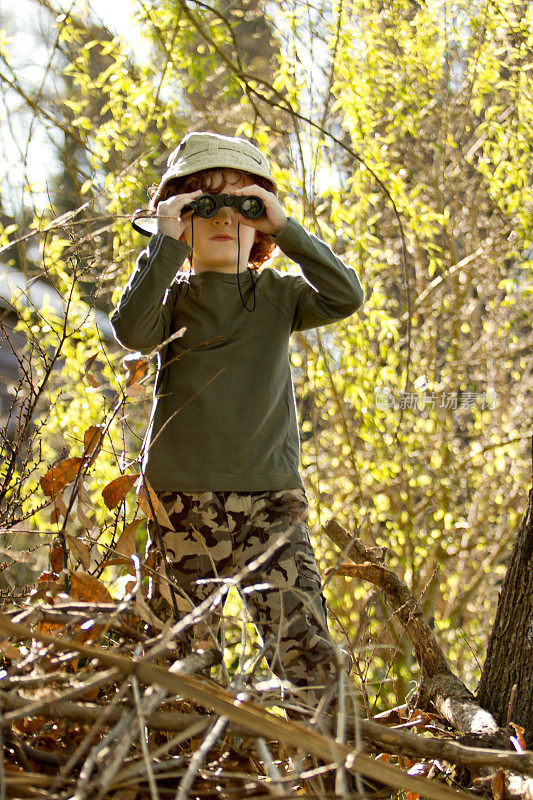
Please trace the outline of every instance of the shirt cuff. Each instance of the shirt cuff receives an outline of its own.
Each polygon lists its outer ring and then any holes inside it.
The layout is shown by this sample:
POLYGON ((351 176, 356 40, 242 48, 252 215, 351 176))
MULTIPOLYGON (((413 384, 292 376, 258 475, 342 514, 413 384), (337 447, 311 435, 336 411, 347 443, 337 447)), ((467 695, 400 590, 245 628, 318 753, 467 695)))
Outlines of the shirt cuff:
POLYGON ((179 262, 181 264, 192 251, 192 248, 186 243, 173 237, 163 233, 158 233, 151 236, 148 243, 148 248, 149 254, 157 253, 157 257, 171 263, 179 262))

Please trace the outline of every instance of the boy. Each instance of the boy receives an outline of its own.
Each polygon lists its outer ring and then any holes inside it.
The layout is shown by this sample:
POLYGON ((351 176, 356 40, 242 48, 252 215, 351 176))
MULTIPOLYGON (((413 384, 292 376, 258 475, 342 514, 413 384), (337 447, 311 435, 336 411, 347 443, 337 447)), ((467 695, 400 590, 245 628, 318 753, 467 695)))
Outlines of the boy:
MULTIPOLYGON (((220 579, 239 571, 273 549, 268 558, 239 584, 239 591, 263 640, 270 645, 269 665, 277 675, 291 681, 314 704, 335 664, 335 652, 327 628, 326 607, 306 524, 308 502, 299 472, 299 435, 288 352, 289 334, 346 318, 361 306, 365 295, 354 269, 343 264, 323 241, 307 233, 297 221, 286 216, 278 200, 267 158, 246 139, 195 132, 187 135, 169 157, 166 170, 150 204, 158 220, 146 249, 140 253, 135 269, 111 317, 117 340, 126 347, 148 353, 180 329, 185 332, 160 349, 151 418, 142 470, 167 511, 174 530, 163 530, 161 539, 155 540, 155 524, 149 523, 149 551, 159 550, 161 576, 152 604, 170 614, 172 600, 164 576, 169 572, 179 591, 179 611, 189 611, 220 588, 220 579), (222 206, 209 218, 182 209, 204 193, 260 198, 265 212, 251 220, 234 206, 222 206), (301 267, 306 278, 259 268, 276 245, 301 267), (190 263, 188 274, 180 269, 187 258, 190 263)), ((190 645, 202 643, 216 632, 215 610, 189 630, 190 645)))

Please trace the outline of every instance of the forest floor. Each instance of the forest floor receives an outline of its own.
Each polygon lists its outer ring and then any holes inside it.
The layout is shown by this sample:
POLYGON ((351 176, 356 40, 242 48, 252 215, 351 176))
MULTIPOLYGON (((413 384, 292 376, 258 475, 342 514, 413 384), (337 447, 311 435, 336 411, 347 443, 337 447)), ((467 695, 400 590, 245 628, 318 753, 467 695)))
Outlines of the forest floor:
MULTIPOLYGON (((453 743, 457 736, 442 715, 414 709, 397 708, 372 720, 364 719, 354 687, 340 683, 332 686, 318 709, 307 709, 291 691, 281 691, 277 682, 260 680, 251 672, 229 680, 217 650, 185 655, 179 642, 179 626, 156 631, 144 619, 134 598, 112 603, 98 579, 82 571, 70 573, 66 594, 63 575, 43 574, 31 596, 5 605, 0 618, 0 798, 48 798, 52 800, 143 800, 199 798, 334 797, 421 797, 439 800, 482 795, 503 798, 503 767, 513 768, 512 751, 497 769, 498 756, 493 754, 490 775, 481 775, 467 765, 476 763, 476 751, 453 743)), ((533 772, 533 762, 517 761, 513 769, 533 772)), ((491 763, 491 753, 486 751, 485 763, 491 763)))

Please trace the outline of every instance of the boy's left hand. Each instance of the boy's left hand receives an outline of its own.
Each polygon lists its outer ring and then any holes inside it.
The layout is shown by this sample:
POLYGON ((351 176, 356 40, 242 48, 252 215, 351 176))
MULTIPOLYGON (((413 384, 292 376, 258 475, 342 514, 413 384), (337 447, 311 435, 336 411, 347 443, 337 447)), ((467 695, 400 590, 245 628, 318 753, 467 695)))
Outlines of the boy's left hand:
POLYGON ((247 225, 267 234, 277 234, 284 228, 288 221, 288 219, 275 195, 267 190, 257 185, 253 184, 239 189, 234 189, 231 193, 235 195, 246 196, 257 196, 263 201, 265 208, 265 213, 255 219, 246 218, 242 214, 235 210, 236 219, 242 224, 247 225))

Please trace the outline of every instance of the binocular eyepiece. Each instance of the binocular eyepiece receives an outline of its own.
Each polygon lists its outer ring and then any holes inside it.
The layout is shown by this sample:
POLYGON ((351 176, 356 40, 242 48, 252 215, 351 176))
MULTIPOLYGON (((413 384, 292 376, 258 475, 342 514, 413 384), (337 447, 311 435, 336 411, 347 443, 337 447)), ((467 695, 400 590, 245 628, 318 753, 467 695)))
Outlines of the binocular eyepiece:
MULTIPOLYGON (((214 217, 219 208, 226 206, 236 208, 246 219, 255 219, 261 216, 265 210, 263 201, 258 196, 240 196, 225 194, 201 194, 201 195, 193 201, 184 206, 181 213, 192 211, 204 218, 214 217)), ((158 232, 157 219, 153 218, 155 212, 137 208, 133 215, 132 224, 133 229, 146 236, 152 236, 158 232)))
POLYGON ((226 206, 236 208, 245 218, 252 219, 256 219, 264 213, 264 203, 258 196, 238 196, 226 194, 210 194, 206 193, 201 195, 195 200, 183 207, 182 214, 192 210, 200 216, 204 218, 209 218, 215 215, 219 208, 226 206))

